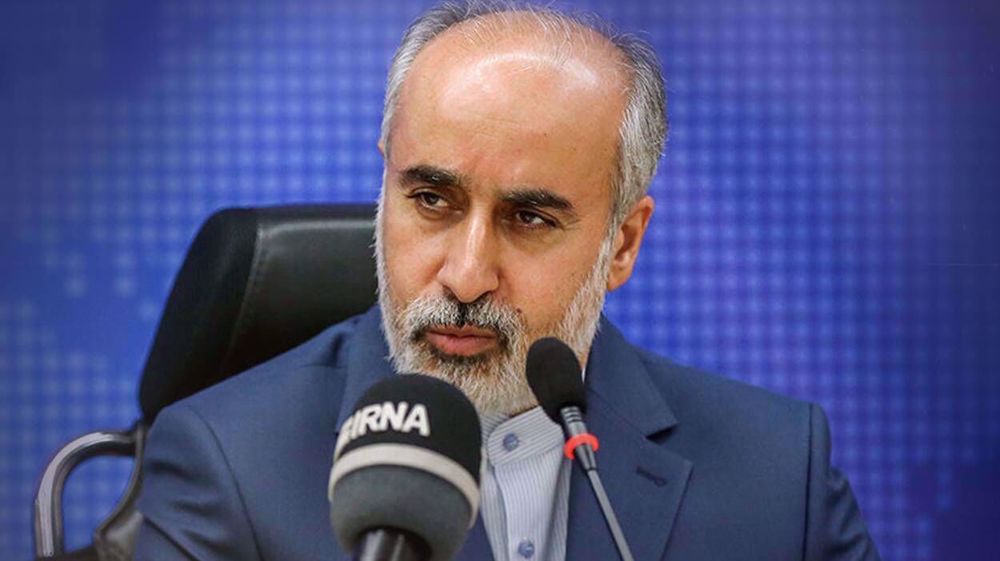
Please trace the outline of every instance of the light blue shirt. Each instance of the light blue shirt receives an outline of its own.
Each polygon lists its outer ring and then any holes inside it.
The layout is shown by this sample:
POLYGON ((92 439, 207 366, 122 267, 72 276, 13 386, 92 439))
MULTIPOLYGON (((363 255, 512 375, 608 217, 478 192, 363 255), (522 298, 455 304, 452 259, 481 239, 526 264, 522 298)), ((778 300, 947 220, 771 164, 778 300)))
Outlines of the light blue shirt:
POLYGON ((484 462, 481 480, 481 511, 484 524, 496 561, 565 561, 569 486, 572 463, 563 455, 563 430, 550 420, 538 406, 514 417, 488 416, 481 418, 484 462))

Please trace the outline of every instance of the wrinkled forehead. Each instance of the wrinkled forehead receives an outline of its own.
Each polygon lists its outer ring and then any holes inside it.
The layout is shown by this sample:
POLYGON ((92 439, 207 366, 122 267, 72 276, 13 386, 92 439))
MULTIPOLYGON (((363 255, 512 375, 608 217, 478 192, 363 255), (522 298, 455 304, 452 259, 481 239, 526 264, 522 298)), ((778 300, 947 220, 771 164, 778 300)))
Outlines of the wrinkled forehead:
POLYGON ((611 116, 615 133, 623 113, 629 78, 623 54, 603 35, 576 22, 553 15, 524 12, 505 12, 483 16, 454 25, 429 42, 414 60, 403 84, 397 110, 404 111, 410 106, 434 104, 442 111, 478 110, 490 102, 500 102, 506 116, 512 119, 523 117, 526 123, 540 128, 584 115, 592 121, 611 116))

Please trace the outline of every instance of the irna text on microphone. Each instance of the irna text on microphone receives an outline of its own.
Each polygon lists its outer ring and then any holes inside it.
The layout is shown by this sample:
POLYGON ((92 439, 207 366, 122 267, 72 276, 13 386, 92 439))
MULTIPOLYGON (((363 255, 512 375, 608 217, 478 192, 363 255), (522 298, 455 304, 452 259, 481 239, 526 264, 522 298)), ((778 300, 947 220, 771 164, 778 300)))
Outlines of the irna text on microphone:
POLYGON ((390 430, 402 433, 418 432, 422 437, 430 437, 431 430, 426 407, 419 403, 411 405, 407 402, 403 401, 396 403, 387 401, 380 404, 373 404, 365 406, 358 410, 347 419, 341 428, 336 445, 337 453, 350 442, 370 432, 384 432, 390 430))

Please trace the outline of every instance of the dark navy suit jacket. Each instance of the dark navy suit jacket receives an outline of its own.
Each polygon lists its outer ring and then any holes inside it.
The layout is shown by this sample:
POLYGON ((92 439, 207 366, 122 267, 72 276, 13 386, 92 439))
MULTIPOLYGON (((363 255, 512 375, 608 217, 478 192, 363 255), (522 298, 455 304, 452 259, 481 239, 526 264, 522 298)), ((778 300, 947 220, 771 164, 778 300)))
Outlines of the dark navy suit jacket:
MULTIPOLYGON (((599 471, 637 561, 832 560, 874 560, 878 558, 846 479, 828 464, 830 440, 826 419, 819 407, 679 366, 629 344, 609 321, 603 319, 587 364, 588 427, 600 438, 599 471)), ((345 561, 351 557, 337 547, 330 528, 326 489, 338 428, 361 393, 377 380, 393 375, 380 325, 379 310, 375 309, 332 327, 301 347, 163 410, 152 428, 144 461, 145 481, 139 507, 145 518, 137 543, 136 559, 162 561, 179 559, 345 561)), ((570 494, 567 559, 571 561, 611 561, 619 558, 585 476, 574 466, 570 494)), ((493 559, 481 518, 471 531, 457 558, 466 561, 493 559)))

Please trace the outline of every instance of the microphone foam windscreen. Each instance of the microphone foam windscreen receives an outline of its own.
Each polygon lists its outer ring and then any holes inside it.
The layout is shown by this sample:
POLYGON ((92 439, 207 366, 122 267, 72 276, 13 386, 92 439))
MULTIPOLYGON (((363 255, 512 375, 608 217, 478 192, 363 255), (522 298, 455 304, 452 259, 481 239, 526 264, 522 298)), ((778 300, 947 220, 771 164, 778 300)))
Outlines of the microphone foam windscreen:
POLYGON ((544 411, 556 424, 561 424, 560 410, 564 407, 574 405, 580 408, 581 412, 585 412, 585 393, 580 364, 575 354, 570 347, 555 337, 545 337, 532 344, 527 355, 526 375, 528 383, 544 411))
POLYGON ((450 559, 463 542, 467 531, 474 521, 478 510, 481 443, 479 419, 474 407, 460 390, 441 380, 417 374, 403 374, 377 383, 358 400, 353 413, 340 428, 329 485, 332 524, 337 538, 346 550, 353 551, 367 531, 382 528, 402 530, 419 538, 430 551, 432 561, 450 559))

